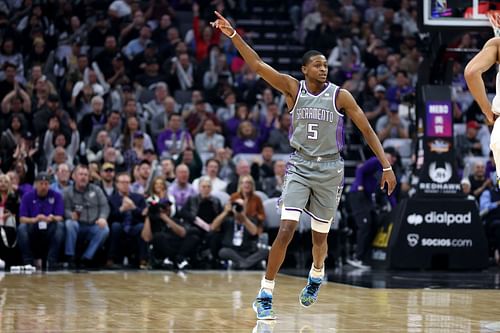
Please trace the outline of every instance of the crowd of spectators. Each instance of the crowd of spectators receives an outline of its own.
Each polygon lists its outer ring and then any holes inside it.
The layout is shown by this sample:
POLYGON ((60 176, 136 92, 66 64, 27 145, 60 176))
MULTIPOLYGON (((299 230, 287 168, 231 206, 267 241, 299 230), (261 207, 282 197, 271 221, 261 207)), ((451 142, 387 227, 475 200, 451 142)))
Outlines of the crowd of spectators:
MULTIPOLYGON (((2 259, 10 264, 20 263, 59 269, 61 264, 117 268, 127 261, 137 267, 186 267, 200 261, 216 267, 222 260, 240 268, 259 267, 268 251, 257 243, 266 219, 262 202, 280 196, 286 168, 286 155, 293 151, 287 141, 291 120, 281 97, 245 65, 229 39, 208 25, 214 9, 236 21, 251 14, 251 2, 218 0, 197 3, 190 0, 109 0, 103 1, 8 0, 0 2, 0 170, 0 224, 7 232, 0 247, 2 259)), ((332 1, 313 0, 299 1, 288 0, 279 2, 289 10, 294 42, 325 53, 330 67, 330 80, 350 91, 355 97, 382 141, 411 138, 415 131, 408 112, 414 94, 418 65, 422 59, 416 22, 417 1, 350 0, 332 1)), ((466 110, 472 103, 460 74, 464 65, 457 60, 454 81, 456 118, 466 122, 466 110)), ((483 152, 468 132, 459 145, 463 154, 483 152)), ((407 172, 399 162, 398 176, 402 180, 407 172)), ((403 186, 391 203, 395 203, 407 189, 403 186)), ((239 28, 239 34, 249 39, 244 30, 239 28)))

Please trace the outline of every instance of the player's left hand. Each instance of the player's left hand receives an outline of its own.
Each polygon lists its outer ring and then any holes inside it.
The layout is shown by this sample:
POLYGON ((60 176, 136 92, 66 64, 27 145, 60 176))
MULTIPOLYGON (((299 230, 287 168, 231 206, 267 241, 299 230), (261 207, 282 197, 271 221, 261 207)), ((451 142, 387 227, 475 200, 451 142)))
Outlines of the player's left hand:
POLYGON ((388 170, 390 171, 386 171, 382 172, 381 182, 380 186, 382 190, 386 187, 386 183, 387 185, 387 195, 391 195, 395 188, 397 183, 395 174, 394 174, 393 170, 388 170))

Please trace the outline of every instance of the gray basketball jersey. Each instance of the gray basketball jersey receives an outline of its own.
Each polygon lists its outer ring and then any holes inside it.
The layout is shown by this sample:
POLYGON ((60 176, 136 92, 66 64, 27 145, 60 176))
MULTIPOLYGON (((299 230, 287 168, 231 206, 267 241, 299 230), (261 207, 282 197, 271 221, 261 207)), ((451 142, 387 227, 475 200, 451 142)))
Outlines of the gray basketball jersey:
POLYGON ((306 155, 315 157, 334 154, 339 152, 343 149, 344 141, 344 115, 339 112, 336 107, 336 99, 340 88, 332 83, 328 82, 323 91, 316 96, 307 91, 305 81, 300 81, 298 94, 294 106, 290 112, 292 117, 292 126, 290 129, 290 143, 292 147, 306 155))

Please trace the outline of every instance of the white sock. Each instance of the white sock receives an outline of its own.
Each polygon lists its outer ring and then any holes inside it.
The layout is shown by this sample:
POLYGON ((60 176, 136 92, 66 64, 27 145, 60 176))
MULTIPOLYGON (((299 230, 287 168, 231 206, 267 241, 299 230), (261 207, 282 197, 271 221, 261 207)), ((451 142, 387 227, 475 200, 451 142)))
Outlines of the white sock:
POLYGON ((263 290, 267 292, 268 293, 272 294, 274 289, 275 283, 275 281, 273 280, 267 280, 264 276, 261 281, 261 290, 263 290))
POLYGON ((316 268, 313 263, 311 267, 310 273, 309 273, 311 277, 316 278, 323 278, 324 276, 324 263, 320 269, 316 268))

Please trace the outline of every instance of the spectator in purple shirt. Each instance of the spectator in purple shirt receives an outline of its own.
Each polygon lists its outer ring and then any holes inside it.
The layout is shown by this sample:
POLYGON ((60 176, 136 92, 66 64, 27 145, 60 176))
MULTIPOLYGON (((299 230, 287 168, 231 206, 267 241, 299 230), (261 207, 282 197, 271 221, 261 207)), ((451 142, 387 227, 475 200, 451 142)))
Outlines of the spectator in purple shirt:
POLYGON ((238 133, 236 137, 232 139, 232 149, 235 155, 242 153, 260 153, 261 149, 261 144, 265 141, 265 137, 267 137, 267 132, 264 132, 259 135, 258 131, 252 123, 246 119, 245 121, 241 122, 238 128, 238 133))
MULTIPOLYGON (((24 194, 21 201, 20 210, 20 224, 18 228, 18 242, 22 255, 24 264, 33 264, 33 259, 42 259, 44 251, 43 247, 48 246, 47 264, 49 269, 55 269, 59 268, 59 255, 64 237, 64 226, 63 222, 64 210, 64 203, 61 194, 49 188, 50 177, 46 172, 42 172, 37 175, 35 182, 35 190, 24 194), (44 244, 47 240, 49 244, 44 244)), ((36 260, 37 269, 41 269, 41 261, 36 260)))
POLYGON ((390 104, 391 109, 397 109, 402 102, 403 102, 405 97, 414 93, 414 88, 410 84, 407 71, 402 70, 396 71, 396 86, 391 86, 387 91, 386 95, 388 100, 390 104))
POLYGON ((178 114, 170 114, 168 126, 164 131, 160 133, 157 139, 157 149, 158 155, 162 158, 168 157, 177 158, 179 154, 184 148, 189 147, 193 148, 193 141, 191 136, 188 131, 181 128, 182 122, 182 117, 178 114))
POLYGON ((190 182, 189 184, 189 170, 188 166, 184 164, 181 164, 176 167, 175 173, 177 177, 171 186, 169 186, 168 193, 174 196, 176 203, 178 212, 181 209, 187 201, 189 197, 197 194, 194 188, 190 182))

